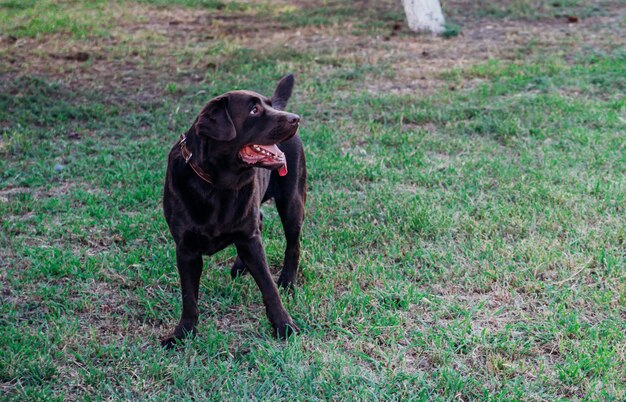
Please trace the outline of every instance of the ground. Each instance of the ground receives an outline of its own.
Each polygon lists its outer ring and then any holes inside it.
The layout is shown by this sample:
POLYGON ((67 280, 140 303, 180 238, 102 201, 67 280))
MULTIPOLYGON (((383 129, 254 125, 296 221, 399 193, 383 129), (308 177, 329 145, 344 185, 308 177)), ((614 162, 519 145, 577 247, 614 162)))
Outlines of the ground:
MULTIPOLYGON (((623 400, 626 396, 626 263, 624 219, 626 174, 626 4, 622 1, 443 1, 448 24, 444 37, 414 34, 406 28, 400 1, 221 1, 217 0, 75 1, 32 0, 0 2, 0 300, 0 386, 4 397, 17 400, 133 399, 382 400, 623 400), (173 246, 159 204, 167 152, 209 98, 231 89, 244 88, 270 94, 277 79, 291 71, 298 81, 289 109, 301 115, 310 186, 297 289, 283 294, 285 304, 303 333, 284 342, 272 339, 258 290, 250 277, 229 279, 234 249, 206 259, 201 291, 199 335, 174 351, 162 351, 157 340, 175 324, 181 308, 173 246)), ((273 273, 279 273, 283 247, 279 217, 270 204, 264 210, 264 241, 273 273)))

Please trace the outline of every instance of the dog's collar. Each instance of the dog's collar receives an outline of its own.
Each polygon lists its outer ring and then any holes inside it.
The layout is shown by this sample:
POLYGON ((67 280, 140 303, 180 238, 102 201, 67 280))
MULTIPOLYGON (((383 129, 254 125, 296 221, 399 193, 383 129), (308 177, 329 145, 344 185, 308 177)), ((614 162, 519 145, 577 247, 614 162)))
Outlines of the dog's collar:
POLYGON ((180 148, 181 154, 185 161, 200 178, 209 184, 213 184, 213 180, 212 180, 211 176, 204 171, 191 160, 193 155, 191 151, 187 147, 186 142, 187 138, 186 138, 185 134, 182 134, 179 140, 178 144, 180 148))

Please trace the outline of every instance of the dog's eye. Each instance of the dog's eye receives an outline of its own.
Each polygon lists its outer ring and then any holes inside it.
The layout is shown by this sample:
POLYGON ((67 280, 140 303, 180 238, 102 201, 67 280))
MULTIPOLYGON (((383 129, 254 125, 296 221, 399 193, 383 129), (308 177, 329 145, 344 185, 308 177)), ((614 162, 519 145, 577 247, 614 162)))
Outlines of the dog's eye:
POLYGON ((256 106, 254 106, 250 111, 250 115, 257 115, 259 112, 259 108, 256 106))

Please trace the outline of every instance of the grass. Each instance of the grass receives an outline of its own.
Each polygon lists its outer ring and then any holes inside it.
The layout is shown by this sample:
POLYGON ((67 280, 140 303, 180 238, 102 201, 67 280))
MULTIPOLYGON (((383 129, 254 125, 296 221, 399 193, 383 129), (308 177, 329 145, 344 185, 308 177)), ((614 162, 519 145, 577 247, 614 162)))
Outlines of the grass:
MULTIPOLYGON (((605 1, 558 0, 536 0, 532 1, 526 0, 514 0, 502 2, 492 2, 484 0, 479 0, 467 5, 476 16, 494 18, 530 20, 557 18, 573 16, 574 17, 589 17, 595 15, 604 15, 607 7, 623 6, 623 3, 618 0, 614 1, 609 0, 605 1)), ((451 1, 449 5, 444 0, 443 4, 446 11, 453 15, 457 15, 457 8, 455 2, 451 1)), ((463 18, 463 14, 458 13, 458 17, 463 18)))
POLYGON ((106 2, 100 0, 87 2, 63 2, 47 1, 41 2, 34 0, 8 0, 0 2, 0 16, 3 20, 2 32, 3 36, 8 35, 15 37, 30 37, 43 36, 59 32, 64 32, 76 37, 83 38, 91 34, 104 34, 104 31, 100 30, 101 24, 100 20, 106 13, 106 2))
MULTIPOLYGON (((502 30, 534 5, 531 1, 501 2, 496 13, 465 2, 454 2, 457 12, 467 11, 461 34, 447 39, 416 37, 396 27, 400 4, 381 2, 384 18, 343 1, 306 5, 296 2, 282 11, 316 19, 287 18, 267 3, 194 1, 142 2, 124 5, 144 12, 136 19, 118 3, 3 2, 0 92, 0 384, 4 400, 131 399, 292 400, 624 400, 626 291, 624 210, 625 201, 626 57, 620 32, 624 9, 610 2, 559 2, 560 13, 575 13, 582 7, 604 9, 585 17, 574 33, 564 34, 562 27, 530 17, 541 39, 518 46, 514 32, 495 40, 489 59, 466 52, 468 63, 459 66, 446 58, 445 49, 470 47, 485 20, 502 30), (277 79, 288 70, 297 73, 297 87, 290 108, 305 119, 300 132, 306 147, 310 183, 298 288, 282 298, 303 333, 283 343, 271 338, 260 295, 250 276, 231 281, 228 269, 235 255, 231 248, 207 259, 201 286, 199 335, 174 353, 160 349, 157 339, 173 327, 181 311, 173 244, 162 216, 160 202, 167 152, 208 98, 236 87, 270 93, 277 79), (102 9, 107 18, 83 20, 81 29, 49 29, 48 21, 64 21, 86 10, 102 9), (86 48, 92 57, 86 62, 48 57, 86 48), (422 48, 429 51, 418 64, 437 69, 407 76, 422 48), (223 17, 210 31, 192 21, 223 17), (265 32, 273 41, 261 42, 251 32, 265 32), (423 81, 433 82, 436 89, 416 90, 423 81), (45 9, 48 14, 39 21, 28 17, 45 9)), ((278 274, 283 253, 280 220, 271 204, 264 208, 264 241, 270 266, 278 274)))

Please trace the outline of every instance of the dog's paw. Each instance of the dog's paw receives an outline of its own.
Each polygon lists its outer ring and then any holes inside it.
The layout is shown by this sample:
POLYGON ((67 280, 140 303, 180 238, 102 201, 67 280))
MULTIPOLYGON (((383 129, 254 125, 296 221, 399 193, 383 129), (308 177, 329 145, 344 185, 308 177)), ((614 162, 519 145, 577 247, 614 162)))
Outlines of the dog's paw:
POLYGON ((295 335, 301 331, 291 319, 287 322, 282 324, 277 325, 274 329, 274 334, 278 339, 285 340, 291 336, 295 335))
POLYGON ((187 338, 192 338, 196 334, 195 325, 191 324, 183 325, 179 324, 172 333, 166 336, 160 340, 161 346, 167 349, 173 349, 182 346, 182 342, 187 338))
POLYGON ((295 279, 292 275, 288 275, 284 274, 284 270, 279 277, 277 284, 278 287, 284 289, 293 289, 295 286, 295 279))
POLYGON ((161 339, 160 342, 162 347, 168 350, 171 350, 176 348, 182 346, 182 339, 172 334, 161 339))
POLYGON ((240 258, 237 258, 231 268, 231 278, 234 279, 238 277, 246 274, 248 270, 247 269, 246 265, 242 262, 240 258))

